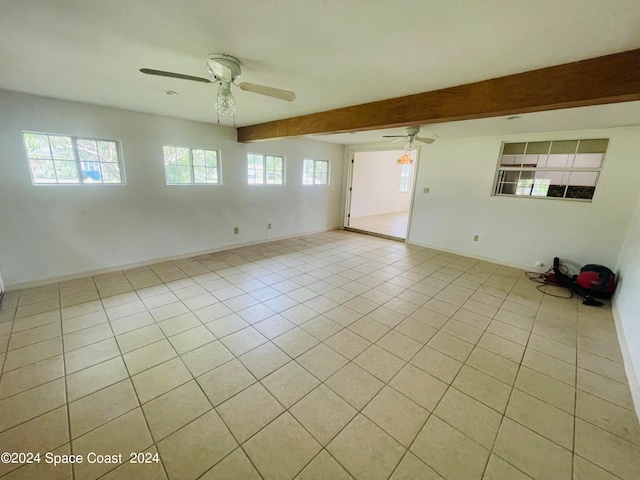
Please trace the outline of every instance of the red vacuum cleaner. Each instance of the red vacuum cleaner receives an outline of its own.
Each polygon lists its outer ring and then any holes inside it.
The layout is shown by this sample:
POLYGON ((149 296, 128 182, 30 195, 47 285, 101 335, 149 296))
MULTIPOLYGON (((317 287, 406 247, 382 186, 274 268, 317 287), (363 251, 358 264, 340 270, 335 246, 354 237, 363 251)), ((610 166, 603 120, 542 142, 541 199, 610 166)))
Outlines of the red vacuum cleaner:
POLYGON ((554 257, 553 272, 557 277, 565 286, 584 298, 583 304, 593 306, 602 306, 605 304, 595 299, 610 299, 615 291, 616 285, 616 280, 614 272, 605 266, 592 264, 586 265, 582 267, 578 275, 571 277, 561 271, 559 257, 554 257))

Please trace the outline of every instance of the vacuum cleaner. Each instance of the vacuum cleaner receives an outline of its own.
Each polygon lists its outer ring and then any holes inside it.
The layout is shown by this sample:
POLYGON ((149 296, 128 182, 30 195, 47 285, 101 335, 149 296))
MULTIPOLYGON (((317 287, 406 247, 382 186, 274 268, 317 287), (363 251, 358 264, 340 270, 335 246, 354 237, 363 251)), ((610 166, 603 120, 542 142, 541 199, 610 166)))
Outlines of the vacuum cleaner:
POLYGON ((583 304, 591 306, 602 306, 605 304, 595 299, 610 299, 615 291, 616 285, 616 280, 614 272, 605 266, 592 264, 586 265, 582 267, 578 275, 571 277, 561 271, 559 258, 555 256, 553 264, 553 272, 562 284, 580 296, 584 298, 583 304))

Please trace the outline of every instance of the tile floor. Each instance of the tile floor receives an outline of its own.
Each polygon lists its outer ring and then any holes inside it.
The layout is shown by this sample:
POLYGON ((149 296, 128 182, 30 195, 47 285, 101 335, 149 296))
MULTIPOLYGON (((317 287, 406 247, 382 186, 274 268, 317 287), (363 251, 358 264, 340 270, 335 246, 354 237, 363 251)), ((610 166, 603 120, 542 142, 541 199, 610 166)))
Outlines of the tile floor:
POLYGON ((398 212, 396 213, 363 217, 354 217, 350 219, 349 227, 353 229, 360 230, 398 239, 406 239, 409 212, 398 212))
POLYGON ((0 464, 0 475, 7 479, 196 479, 482 479, 640 479, 640 430, 631 402, 610 308, 583 307, 578 301, 542 296, 519 270, 373 237, 335 231, 7 293, 0 314, 0 445, 2 451, 84 455, 85 461, 74 466, 0 464), (89 463, 89 454, 139 453, 159 463, 89 463))

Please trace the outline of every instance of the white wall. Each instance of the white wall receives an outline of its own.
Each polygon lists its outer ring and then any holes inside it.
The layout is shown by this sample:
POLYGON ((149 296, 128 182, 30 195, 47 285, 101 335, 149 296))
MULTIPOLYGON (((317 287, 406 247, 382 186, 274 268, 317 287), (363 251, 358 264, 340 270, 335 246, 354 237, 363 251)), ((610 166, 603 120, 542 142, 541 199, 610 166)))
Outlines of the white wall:
POLYGON ((531 269, 538 260, 550 265, 554 256, 558 256, 568 265, 576 267, 591 263, 615 266, 638 198, 640 181, 640 127, 598 130, 555 132, 441 140, 422 148, 417 175, 409 242, 443 249, 531 269), (491 196, 501 142, 535 141, 602 137, 611 138, 603 169, 592 203, 571 201, 491 196), (473 242, 474 233, 479 235, 479 242, 473 242), (423 187, 430 187, 430 193, 424 194, 423 187))
POLYGON ((354 166, 352 176, 352 190, 350 214, 352 218, 408 211, 410 206, 411 193, 399 193, 401 165, 396 164, 397 159, 404 154, 405 150, 354 152, 354 166))
POLYGON ((0 90, 0 270, 7 286, 116 267, 241 244, 335 228, 341 224, 340 201, 344 163, 344 147, 316 141, 299 139, 239 145, 235 140, 235 129, 231 128, 35 96, 0 90), (22 130, 117 139, 122 145, 127 185, 32 185, 21 135, 22 130), (223 186, 165 186, 162 144, 221 149, 223 186), (284 155, 286 159, 286 186, 248 186, 246 179, 246 152, 284 155), (331 184, 327 187, 301 186, 302 162, 304 157, 331 160, 331 184), (235 226, 240 227, 240 235, 232 235, 235 226), (270 233, 266 227, 269 222, 274 225, 270 233))
POLYGON ((616 268, 618 275, 618 287, 613 300, 613 308, 619 335, 621 342, 628 377, 637 413, 640 414, 640 201, 637 206, 624 243, 616 268))

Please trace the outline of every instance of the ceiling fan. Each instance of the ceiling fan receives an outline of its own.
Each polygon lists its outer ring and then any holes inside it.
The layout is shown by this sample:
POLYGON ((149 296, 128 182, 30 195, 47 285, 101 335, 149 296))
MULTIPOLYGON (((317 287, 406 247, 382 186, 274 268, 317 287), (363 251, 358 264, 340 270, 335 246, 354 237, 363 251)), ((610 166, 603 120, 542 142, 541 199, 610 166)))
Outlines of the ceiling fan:
POLYGON ((384 135, 383 138, 398 138, 390 143, 401 142, 404 138, 407 142, 405 146, 405 150, 412 150, 413 148, 414 141, 421 142, 427 144, 431 144, 435 142, 435 138, 423 137, 417 137, 420 130, 420 126, 410 126, 405 128, 405 135, 384 135))
POLYGON ((194 81, 204 83, 219 83, 219 89, 213 105, 219 114, 227 116, 233 115, 236 110, 235 99, 231 90, 232 83, 242 90, 291 102, 297 97, 294 92, 257 84, 236 81, 241 74, 240 61, 235 57, 225 54, 216 53, 208 56, 206 70, 212 75, 212 79, 171 72, 145 68, 141 68, 140 72, 146 74, 194 81))

